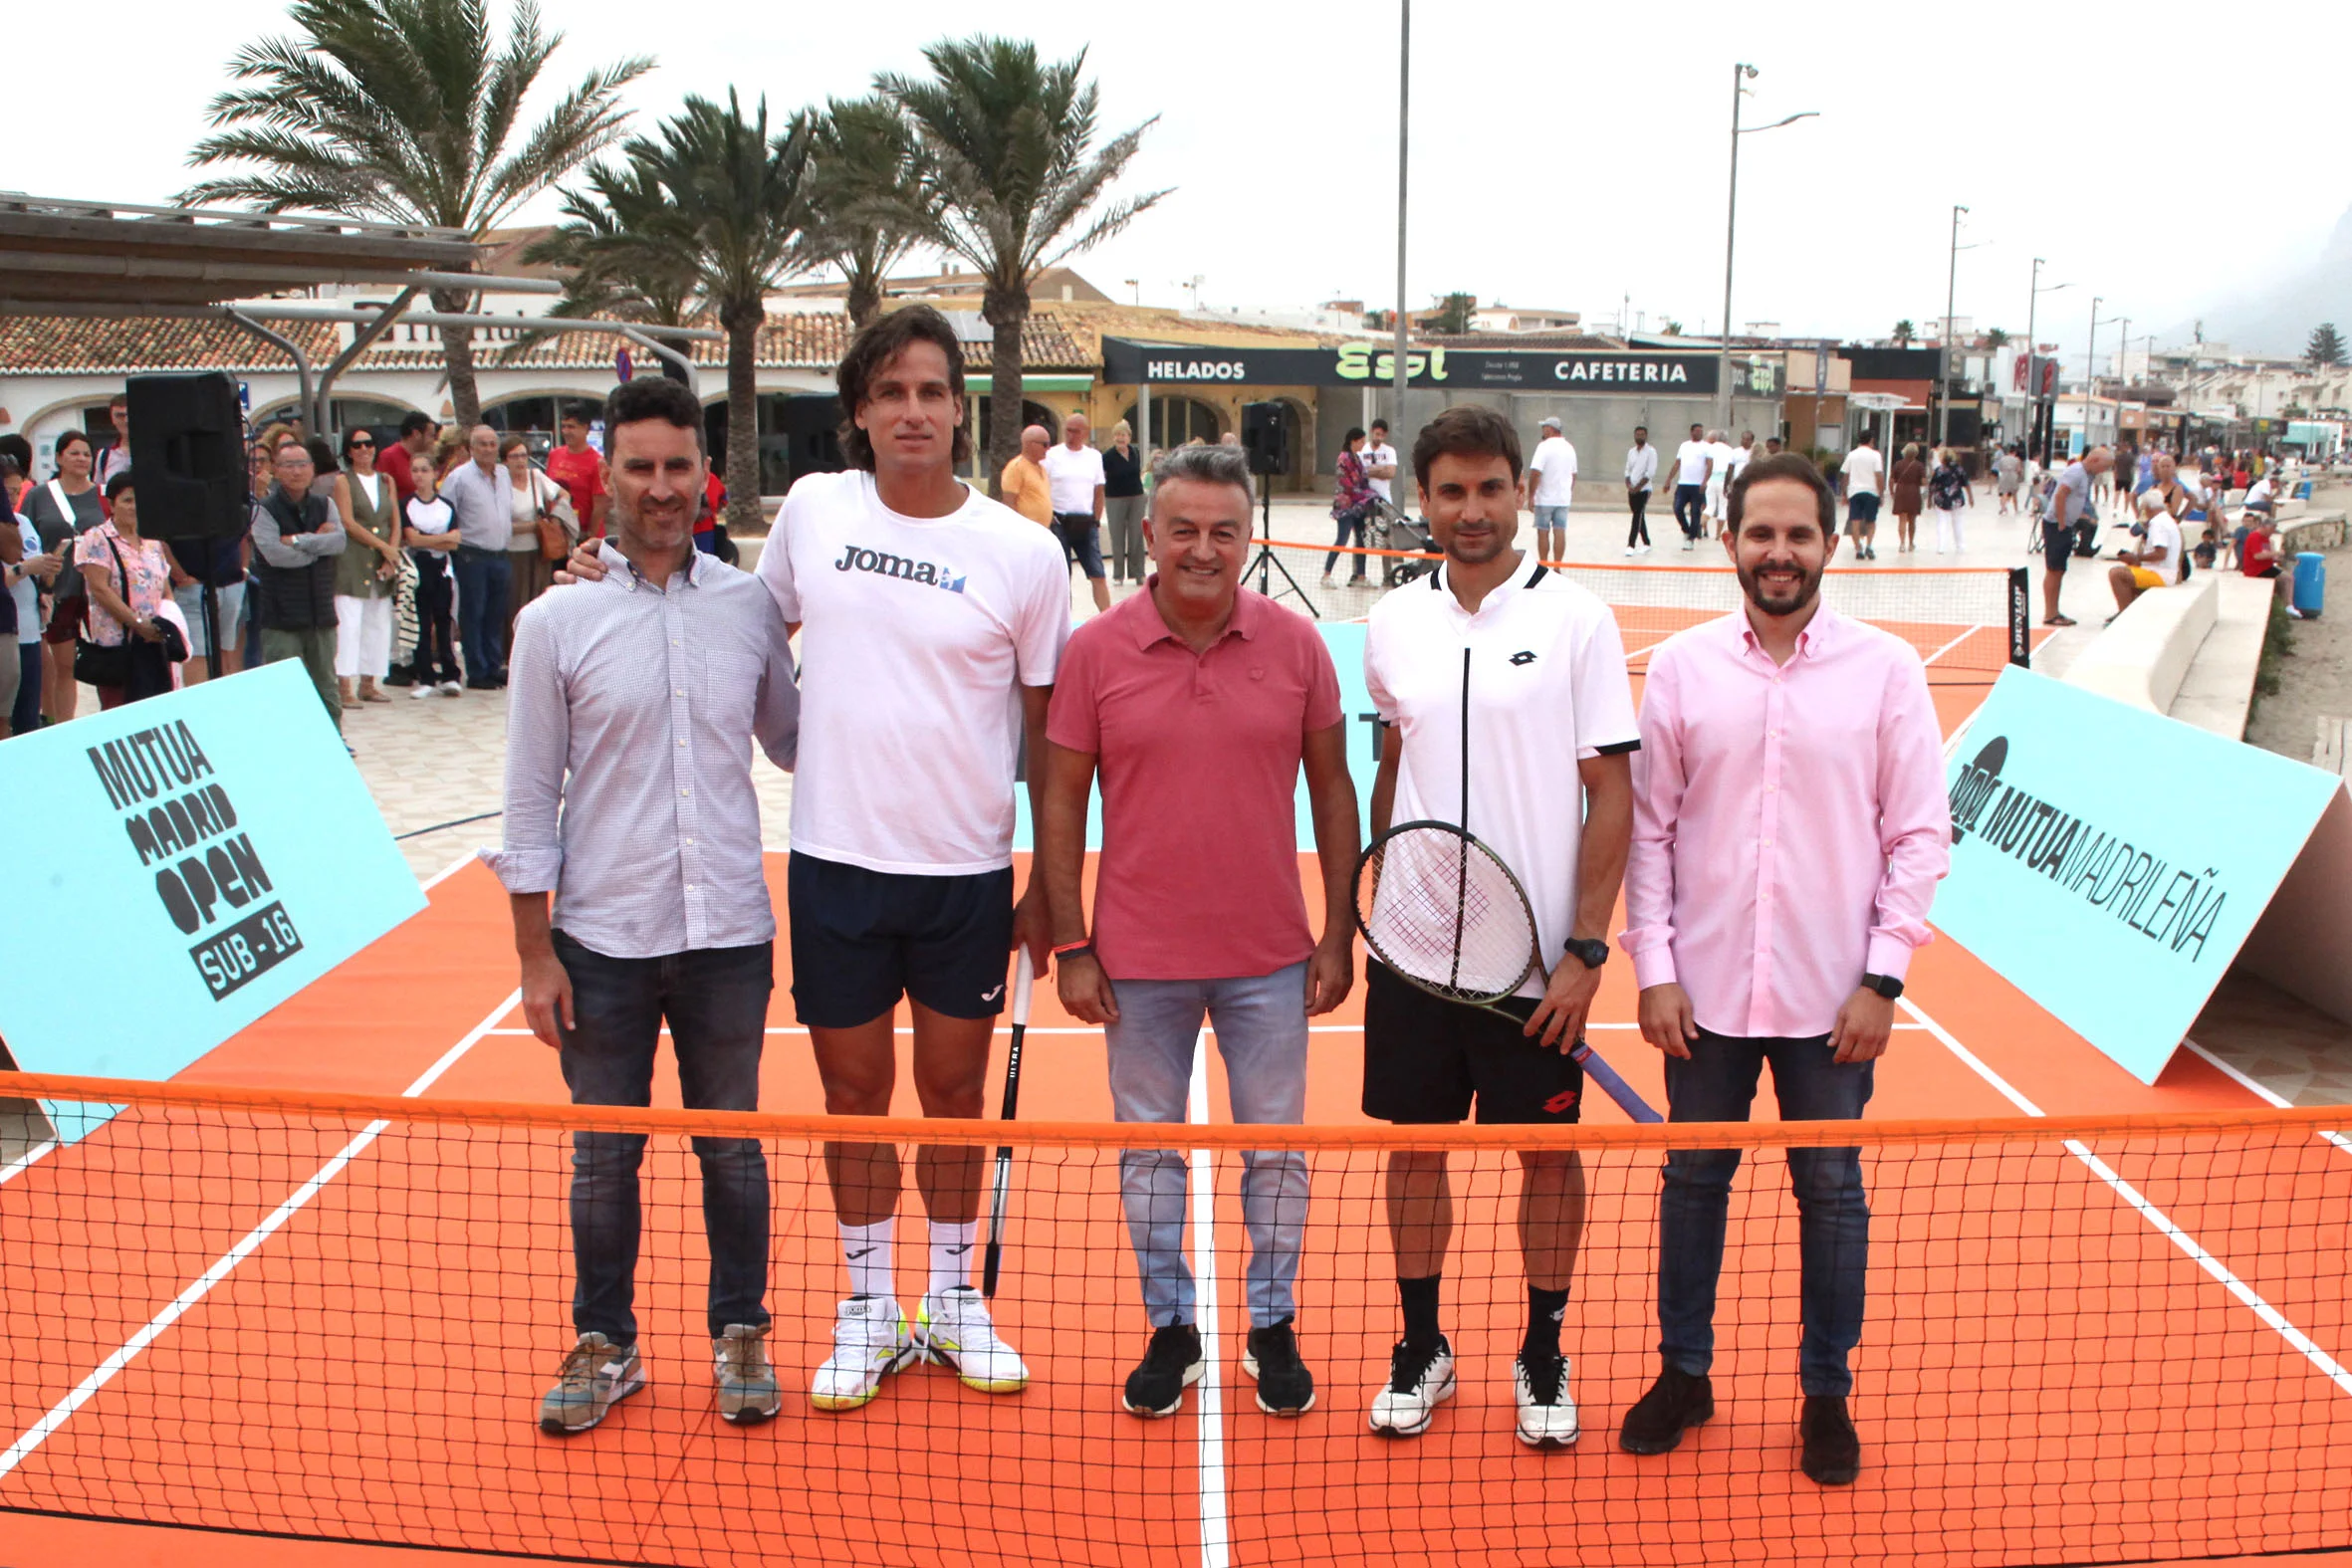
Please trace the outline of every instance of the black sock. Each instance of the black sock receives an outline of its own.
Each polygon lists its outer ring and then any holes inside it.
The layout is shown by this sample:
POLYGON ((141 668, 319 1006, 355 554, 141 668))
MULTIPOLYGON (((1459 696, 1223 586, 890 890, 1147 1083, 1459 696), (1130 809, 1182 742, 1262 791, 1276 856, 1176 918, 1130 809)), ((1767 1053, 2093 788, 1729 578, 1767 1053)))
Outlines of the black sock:
POLYGON ((1522 1354, 1530 1361, 1558 1357, 1560 1329, 1568 1296, 1567 1289, 1549 1290, 1529 1285, 1529 1322, 1522 1354))
POLYGON ((1442 1336, 1439 1326, 1439 1300, 1442 1275, 1434 1274, 1425 1278, 1399 1279, 1398 1286, 1404 1321, 1404 1343, 1417 1350, 1433 1350, 1442 1336))

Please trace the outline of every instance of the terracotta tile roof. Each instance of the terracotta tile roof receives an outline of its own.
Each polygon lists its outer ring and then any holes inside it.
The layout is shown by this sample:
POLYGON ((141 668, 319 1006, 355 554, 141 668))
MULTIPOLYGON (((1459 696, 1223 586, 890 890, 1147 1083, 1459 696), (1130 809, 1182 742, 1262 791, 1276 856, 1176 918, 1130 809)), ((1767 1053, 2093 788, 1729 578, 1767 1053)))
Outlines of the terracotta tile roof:
MULTIPOLYGON (((282 351, 232 324, 215 320, 164 319, 109 320, 13 316, 0 318, 0 374, 102 372, 210 369, 233 370, 292 369, 292 360, 282 351)), ((278 324, 271 329, 297 341, 316 364, 326 362, 336 352, 334 328, 324 324, 278 324)))

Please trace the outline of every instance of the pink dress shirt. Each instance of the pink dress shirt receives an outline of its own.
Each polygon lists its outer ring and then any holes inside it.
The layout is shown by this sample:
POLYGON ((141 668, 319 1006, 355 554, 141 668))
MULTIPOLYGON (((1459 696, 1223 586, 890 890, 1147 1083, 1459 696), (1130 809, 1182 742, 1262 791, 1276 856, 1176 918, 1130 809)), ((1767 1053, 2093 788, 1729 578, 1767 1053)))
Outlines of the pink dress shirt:
POLYGON ((1786 667, 1774 666, 1742 611, 1675 635, 1652 655, 1641 708, 1642 749, 1634 758, 1635 823, 1626 883, 1629 927, 1620 937, 1642 989, 1678 981, 1690 996, 1696 1021, 1711 1032, 1742 1037, 1803 1037, 1827 1033, 1866 972, 1903 979, 1913 950, 1933 940, 1927 921, 1935 884, 1949 869, 1950 820, 1940 731, 1921 660, 1904 641, 1820 606, 1786 667))

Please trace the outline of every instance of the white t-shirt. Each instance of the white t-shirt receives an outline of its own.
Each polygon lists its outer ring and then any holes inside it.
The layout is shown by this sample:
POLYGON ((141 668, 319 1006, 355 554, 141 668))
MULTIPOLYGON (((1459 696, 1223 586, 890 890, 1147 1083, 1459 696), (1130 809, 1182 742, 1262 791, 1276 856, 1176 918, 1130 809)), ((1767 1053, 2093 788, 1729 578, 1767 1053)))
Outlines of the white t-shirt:
MULTIPOLYGON (((2274 494, 2274 489, 2271 479, 2267 476, 2255 480, 2243 498, 2245 506, 2258 506, 2269 502, 2274 494)), ((2190 477, 2184 473, 2180 477, 2185 485, 2190 477)))
POLYGON ((1879 492, 1884 468, 1884 461, 1874 448, 1859 446, 1849 453, 1841 466, 1841 472, 1845 476, 1849 495, 1879 492))
POLYGON ((1685 440, 1677 450, 1676 459, 1678 466, 1677 483, 1683 485, 1702 485, 1706 481, 1709 463, 1718 453, 1717 445, 1703 439, 1685 440))
POLYGON ((802 624, 802 721, 790 834, 795 850, 888 874, 970 875, 1010 866, 1015 821, 1014 781, 1022 730, 1018 686, 1050 686, 1070 628, 1067 569, 1061 546, 1049 532, 973 490, 959 511, 939 519, 904 518, 881 505, 870 473, 810 473, 793 485, 756 568, 789 622, 802 624))
POLYGON ((453 513, 448 503, 439 499, 426 500, 412 496, 406 504, 406 526, 428 536, 445 534, 453 524, 453 513))
MULTIPOLYGON (((1382 467, 1394 467, 1398 462, 1397 450, 1390 444, 1368 441, 1360 455, 1367 468, 1382 467)), ((1391 480, 1372 477, 1367 479, 1368 486, 1384 501, 1393 501, 1391 480)))
MULTIPOLYGON (((1364 654, 1367 691, 1382 721, 1400 727, 1403 745, 1390 824, 1424 818, 1463 823, 1461 763, 1464 649, 1470 650, 1471 793, 1466 826, 1516 873, 1530 898, 1545 970, 1556 965, 1574 922, 1582 813, 1574 794, 1578 760, 1638 749, 1639 733, 1619 630, 1610 610, 1581 585, 1523 557, 1521 571, 1488 594, 1475 615, 1464 610, 1450 588, 1450 562, 1411 587, 1386 594, 1371 609, 1364 654)), ((1540 996, 1540 976, 1525 981, 1518 995, 1540 996)))
POLYGON ((1057 514, 1094 515, 1095 489, 1106 483, 1101 453, 1087 444, 1073 450, 1064 443, 1058 443, 1048 450, 1042 464, 1049 478, 1052 510, 1057 514))
POLYGON ((2162 561, 2142 561, 2144 567, 2155 572, 2167 582, 2178 581, 2183 555, 2183 537, 2179 524, 2166 512, 2159 511, 2147 524, 2148 531, 2144 550, 2149 553, 2161 547, 2167 552, 2162 561))
POLYGON ((1532 489, 1531 505, 1541 507, 1565 507, 1572 504, 1573 485, 1577 470, 1575 447, 1561 436, 1551 435, 1540 441, 1529 463, 1529 469, 1537 476, 1532 489))
POLYGON ((1727 476, 1727 483, 1737 479, 1747 466, 1759 454, 1753 446, 1727 446, 1721 462, 1727 476))

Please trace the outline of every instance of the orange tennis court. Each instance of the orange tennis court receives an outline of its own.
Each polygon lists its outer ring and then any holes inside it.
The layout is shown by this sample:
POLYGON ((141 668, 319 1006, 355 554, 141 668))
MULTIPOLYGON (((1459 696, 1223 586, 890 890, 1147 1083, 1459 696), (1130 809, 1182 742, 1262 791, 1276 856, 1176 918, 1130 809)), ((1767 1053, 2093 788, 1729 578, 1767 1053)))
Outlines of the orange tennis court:
MULTIPOLYGON (((1378 1176, 1399 1135, 1359 1116, 1359 999, 1316 1024, 1306 1133, 1312 1184, 1299 1334, 1321 1398, 1295 1422, 1262 1416, 1242 1375, 1240 1152, 1277 1140, 1223 1126, 1221 1071, 1205 1050, 1193 1130, 1194 1247, 1213 1371, 1173 1421, 1140 1423, 1117 1410, 1117 1385, 1146 1338, 1120 1205, 1101 1040, 1040 994, 1025 1072, 1009 1264, 996 1311, 1035 1373, 1025 1393, 992 1399, 920 1365, 846 1416, 814 1413, 804 1395, 843 1286, 821 1161, 818 1080, 779 974, 759 1120, 776 1199, 770 1303, 787 1398, 780 1420, 745 1432, 717 1420, 707 1371, 698 1186, 682 1133, 714 1119, 601 1112, 593 1124, 652 1132, 639 1300, 650 1386, 591 1434, 558 1441, 531 1418, 569 1337, 568 1129, 584 1122, 516 1008, 506 896, 483 868, 464 864, 431 888, 430 908, 155 1092, 0 1177, 0 1319, 12 1351, 0 1451, 1 1561, 400 1563, 453 1552, 619 1563, 1903 1562, 1966 1564, 2186 1561, 2352 1545, 2352 1338, 2343 1307, 2352 1151, 2322 1114, 2270 1111, 2247 1085, 2190 1054, 2144 1088, 1948 940, 1921 953, 1861 1137, 1875 1216, 1870 1317, 1854 1367, 1867 1462, 1857 1485, 1826 1493, 1795 1474, 1796 1225, 1780 1148, 1856 1135, 1762 1125, 1707 1141, 1746 1148, 1719 1315, 1718 1418, 1671 1456, 1639 1459, 1615 1449, 1614 1425, 1654 1372, 1657 1171, 1665 1130, 1637 1130, 1596 1096, 1580 1145, 1593 1196, 1564 1342, 1586 1430, 1570 1453, 1536 1454, 1513 1441, 1509 1360, 1524 1304, 1510 1206, 1528 1130, 1421 1137, 1457 1149, 1457 1228, 1446 1292, 1464 1388, 1423 1439, 1387 1443, 1364 1426, 1397 1324, 1378 1176)), ((1606 971, 1592 1039, 1645 1095, 1663 1103, 1657 1059, 1633 1030, 1633 982, 1621 963, 1606 971)), ((1949 727, 1982 695, 1957 683, 1936 693, 1949 727)))

